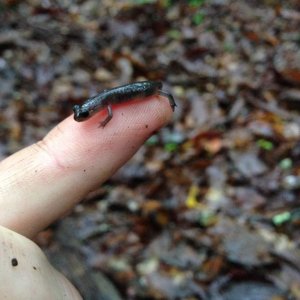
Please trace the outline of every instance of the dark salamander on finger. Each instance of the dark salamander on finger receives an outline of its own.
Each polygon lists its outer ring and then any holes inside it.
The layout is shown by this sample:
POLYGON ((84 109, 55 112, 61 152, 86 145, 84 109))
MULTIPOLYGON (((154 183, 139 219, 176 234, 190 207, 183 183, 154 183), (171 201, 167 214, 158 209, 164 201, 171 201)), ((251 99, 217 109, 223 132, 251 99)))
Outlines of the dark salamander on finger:
POLYGON ((99 125, 103 127, 112 119, 113 115, 112 109, 111 105, 126 102, 134 99, 146 97, 154 95, 160 95, 168 98, 171 107, 174 112, 176 104, 174 99, 172 95, 161 90, 162 86, 162 82, 158 81, 142 81, 125 85, 110 89, 105 90, 93 97, 88 98, 82 105, 73 105, 74 119, 79 122, 84 121, 88 119, 101 110, 106 108, 108 113, 107 117, 99 125))

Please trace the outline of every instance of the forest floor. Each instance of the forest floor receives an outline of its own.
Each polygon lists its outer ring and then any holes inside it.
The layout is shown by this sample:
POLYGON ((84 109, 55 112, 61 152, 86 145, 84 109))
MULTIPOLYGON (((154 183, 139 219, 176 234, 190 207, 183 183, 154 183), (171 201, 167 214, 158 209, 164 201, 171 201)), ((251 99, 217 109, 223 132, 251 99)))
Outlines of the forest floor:
POLYGON ((104 89, 139 80, 162 80, 165 90, 172 93, 178 104, 171 123, 151 137, 132 159, 103 186, 87 196, 70 215, 39 234, 36 240, 45 250, 51 262, 75 284, 86 299, 192 299, 235 300, 300 299, 300 87, 300 5, 298 0, 231 1, 227 0, 159 1, 74 1, 24 1, 4 0, 0 5, 0 157, 3 158, 40 139, 56 124, 71 113, 73 105, 104 89))

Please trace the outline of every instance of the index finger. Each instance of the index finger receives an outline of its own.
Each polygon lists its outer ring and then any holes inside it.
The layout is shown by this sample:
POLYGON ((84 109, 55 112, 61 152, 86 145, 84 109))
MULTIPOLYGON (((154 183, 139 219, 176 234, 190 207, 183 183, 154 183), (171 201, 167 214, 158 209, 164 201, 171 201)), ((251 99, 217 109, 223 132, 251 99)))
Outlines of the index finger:
POLYGON ((0 163, 0 224, 26 236, 33 236, 56 219, 63 215, 85 196, 89 192, 106 180, 131 157, 152 133, 167 123, 171 117, 172 111, 167 100, 159 97, 153 97, 114 109, 114 117, 105 128, 98 128, 99 120, 104 117, 105 112, 101 112, 91 119, 81 123, 76 122, 70 116, 58 125, 41 141, 14 154, 0 163))

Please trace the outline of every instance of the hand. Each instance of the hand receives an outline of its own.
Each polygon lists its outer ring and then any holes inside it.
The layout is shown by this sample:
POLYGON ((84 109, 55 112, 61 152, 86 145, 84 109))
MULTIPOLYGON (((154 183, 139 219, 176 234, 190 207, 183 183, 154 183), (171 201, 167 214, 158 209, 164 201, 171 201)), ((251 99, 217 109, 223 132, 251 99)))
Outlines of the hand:
POLYGON ((30 240, 41 230, 68 212, 88 193, 105 181, 129 159, 152 133, 167 123, 171 116, 172 112, 168 101, 160 97, 153 97, 114 109, 114 119, 104 128, 98 128, 99 121, 103 119, 106 111, 98 114, 86 122, 78 123, 70 116, 53 129, 43 140, 14 154, 0 163, 0 291, 1 299, 19 300, 26 299, 82 299, 77 290, 66 278, 51 266, 39 247, 30 240))

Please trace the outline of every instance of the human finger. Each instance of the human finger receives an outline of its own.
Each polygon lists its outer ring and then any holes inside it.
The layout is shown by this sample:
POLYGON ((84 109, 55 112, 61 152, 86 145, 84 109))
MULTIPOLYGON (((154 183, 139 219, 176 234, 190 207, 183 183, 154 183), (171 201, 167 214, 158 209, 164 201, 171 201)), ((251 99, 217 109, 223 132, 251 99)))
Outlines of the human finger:
POLYGON ((106 112, 102 111, 94 117, 82 123, 75 122, 72 117, 67 118, 57 126, 41 141, 14 154, 0 163, 0 224, 26 236, 33 236, 48 225, 71 209, 77 203, 89 192, 106 180, 132 156, 150 135, 168 122, 172 114, 172 110, 167 100, 161 97, 151 97, 144 100, 126 104, 121 107, 114 107, 114 118, 103 128, 98 128, 99 120, 104 118, 106 112))

